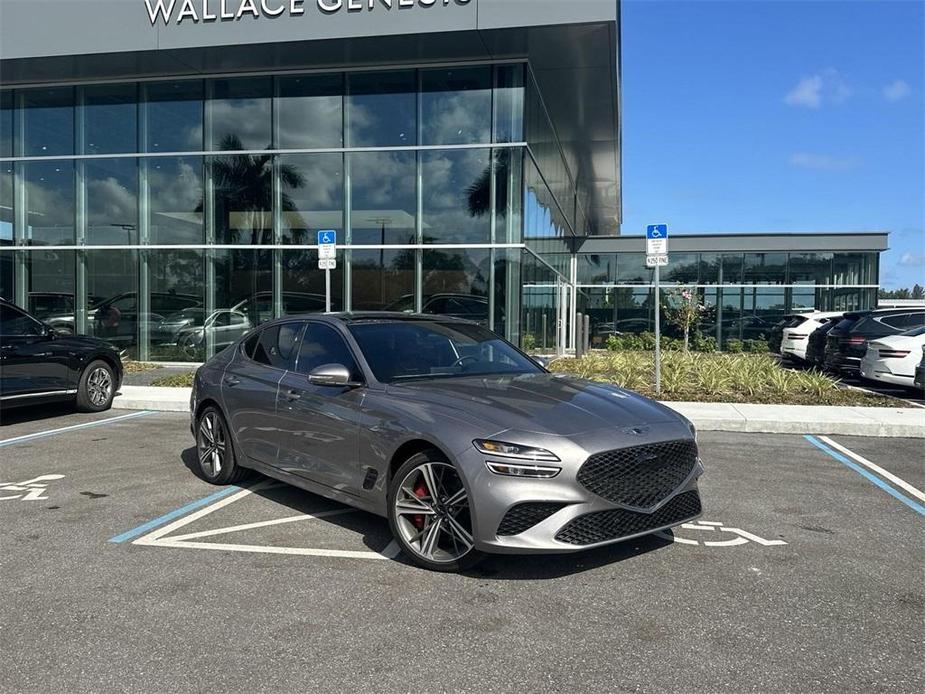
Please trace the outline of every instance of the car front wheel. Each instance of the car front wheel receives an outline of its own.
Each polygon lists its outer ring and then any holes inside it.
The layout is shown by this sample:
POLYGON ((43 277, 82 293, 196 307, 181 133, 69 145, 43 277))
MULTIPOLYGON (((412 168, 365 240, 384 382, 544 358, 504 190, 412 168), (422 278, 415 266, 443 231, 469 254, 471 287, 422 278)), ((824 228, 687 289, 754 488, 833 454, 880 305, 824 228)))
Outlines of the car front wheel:
POLYGON ((470 502, 468 492, 457 470, 439 451, 431 450, 416 454, 403 463, 391 480, 388 498, 389 521, 393 535, 405 554, 417 565, 430 570, 448 572, 462 571, 472 567, 483 558, 483 554, 474 548, 470 502))

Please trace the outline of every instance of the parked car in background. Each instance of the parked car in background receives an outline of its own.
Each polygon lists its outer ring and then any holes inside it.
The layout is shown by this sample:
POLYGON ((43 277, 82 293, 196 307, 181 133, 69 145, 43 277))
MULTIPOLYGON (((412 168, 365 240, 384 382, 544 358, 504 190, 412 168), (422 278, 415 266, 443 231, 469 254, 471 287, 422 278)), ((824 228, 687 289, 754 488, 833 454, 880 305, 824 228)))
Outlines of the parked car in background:
POLYGON ((814 332, 821 327, 833 321, 839 320, 844 314, 840 312, 812 312, 814 313, 796 315, 789 320, 782 329, 780 348, 780 354, 785 357, 807 362, 812 361, 808 355, 810 339, 814 332))
POLYGON ((925 346, 925 324, 899 334, 872 340, 868 343, 866 352, 861 362, 860 369, 861 376, 865 379, 909 387, 914 387, 915 370, 920 361, 922 351, 925 346))
POLYGON ((859 321, 871 312, 869 311, 856 311, 854 312, 846 312, 843 316, 826 335, 826 342, 824 350, 824 355, 823 366, 826 370, 833 371, 838 371, 838 367, 835 361, 842 341, 848 341, 851 328, 859 321))
POLYGON ((925 308, 914 309, 903 308, 872 311, 861 314, 846 314, 845 318, 828 334, 826 352, 826 366, 845 375, 857 375, 860 370, 860 364, 870 341, 891 335, 895 335, 925 324, 925 308), (849 316, 856 316, 857 320, 849 320, 849 316))
POLYGON ((924 391, 925 391, 925 346, 923 346, 921 359, 918 364, 915 370, 914 382, 914 386, 924 391))
POLYGON ((116 349, 99 339, 62 334, 10 302, 0 299, 0 404, 3 408, 59 401, 74 401, 80 411, 96 412, 108 409, 121 383, 123 371, 120 355, 116 349))
POLYGON ((220 309, 212 313, 202 326, 185 328, 178 333, 177 342, 181 355, 186 359, 193 361, 201 361, 204 357, 207 340, 213 339, 215 351, 220 351, 240 338, 254 326, 246 314, 238 310, 232 309, 220 309))
POLYGON ((807 341, 805 361, 810 365, 820 369, 825 369, 825 353, 828 333, 840 322, 844 314, 834 317, 829 321, 823 324, 811 333, 807 341))

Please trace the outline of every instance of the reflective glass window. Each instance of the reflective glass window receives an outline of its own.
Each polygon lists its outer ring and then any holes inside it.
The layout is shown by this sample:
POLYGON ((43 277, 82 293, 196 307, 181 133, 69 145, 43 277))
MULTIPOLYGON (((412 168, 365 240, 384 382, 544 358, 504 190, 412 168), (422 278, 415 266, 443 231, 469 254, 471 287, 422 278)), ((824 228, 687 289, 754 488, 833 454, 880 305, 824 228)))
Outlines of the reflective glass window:
POLYGON ((604 284, 615 280, 617 272, 617 253, 596 254, 582 253, 577 255, 577 279, 579 284, 604 284))
POLYGON ((670 253, 669 264, 667 268, 661 271, 661 275, 667 281, 682 284, 695 284, 698 282, 699 266, 699 255, 696 253, 670 253))
POLYGON ((213 80, 211 84, 212 93, 209 103, 211 119, 211 134, 210 149, 226 151, 243 150, 260 150, 270 148, 272 144, 271 131, 271 110, 272 80, 268 77, 248 77, 241 78, 213 80))
POLYGON ((352 275, 352 310, 363 310, 413 311, 415 307, 414 293, 415 271, 415 250, 371 250, 361 249, 351 251, 352 275))
POLYGON ((146 96, 144 103, 146 129, 145 144, 145 152, 167 152, 200 151, 203 147, 203 82, 199 80, 180 80, 182 81, 148 83, 142 86, 146 96))
POLYGON ((13 251, 5 250, 0 250, 0 296, 9 300, 13 300, 15 296, 15 282, 14 255, 13 251))
POLYGON ((501 149, 493 151, 495 186, 495 241, 499 243, 520 243, 523 237, 522 221, 523 179, 522 172, 523 152, 519 149, 501 149))
POLYGON ((138 164, 135 158, 117 158, 113 159, 92 159, 81 162, 86 189, 87 229, 87 243, 113 245, 138 243, 138 164))
POLYGON ((410 71, 348 74, 347 121, 347 145, 351 147, 394 146, 417 145, 417 87, 416 72, 410 71))
POLYGON ((785 284, 786 280, 787 260, 787 253, 745 253, 744 258, 743 284, 785 284))
POLYGON ((75 178, 73 161, 40 161, 20 164, 25 188, 26 204, 25 216, 26 222, 25 237, 31 245, 65 245, 75 243, 75 178))
POLYGON ((422 144, 431 145, 486 143, 491 140, 492 89, 491 67, 474 67, 470 68, 445 68, 421 71, 422 144))
MULTIPOLYGON (((313 249, 282 250, 282 266, 281 270, 283 314, 323 312, 325 308, 325 272, 318 269, 318 252, 313 249)), ((344 259, 340 258, 337 264, 337 268, 331 272, 331 307, 333 311, 343 310, 344 259)))
POLYGON ((474 150, 422 151, 423 211, 423 234, 425 243, 487 243, 490 239, 490 195, 487 191, 490 187, 490 150, 474 150))
POLYGON ((434 249, 423 251, 423 313, 464 317, 488 326, 488 294, 490 275, 490 253, 487 249, 453 250, 434 249))
POLYGON ((11 162, 0 163, 0 246, 12 245, 14 228, 14 213, 13 176, 14 166, 11 162))
POLYGON ((119 85, 96 85, 82 88, 83 94, 83 115, 84 131, 82 140, 84 153, 91 154, 137 152, 138 88, 135 83, 119 85))
POLYGON ((145 252, 148 273, 149 301, 153 311, 164 318, 155 321, 149 332, 149 352, 152 359, 175 361, 202 361, 205 357, 205 332, 204 324, 206 317, 204 307, 205 278, 204 251, 192 250, 159 249, 145 252))
POLYGON ((149 243, 154 244, 198 244, 203 242, 204 227, 203 223, 204 215, 203 161, 201 157, 158 157, 145 160, 143 164, 146 171, 148 198, 148 221, 149 243))
POLYGON ((349 154, 350 171, 352 244, 406 244, 415 242, 417 201, 416 194, 416 156, 414 152, 365 152, 349 154))
POLYGON ((14 105, 13 92, 8 90, 6 91, 0 91, 0 157, 8 157, 13 156, 13 129, 14 105))
POLYGON ((29 252, 25 254, 27 294, 27 305, 31 313, 41 320, 48 322, 54 327, 65 331, 76 332, 74 299, 75 295, 75 251, 56 251, 47 253, 43 252, 29 252))
POLYGON ((272 243, 272 157, 268 155, 229 155, 210 159, 211 175, 214 192, 214 218, 215 242, 221 244, 248 244, 252 245, 272 243))
POLYGON ((497 83, 495 89, 494 109, 495 113, 494 142, 517 142, 523 140, 524 97, 523 76, 525 68, 521 65, 500 65, 496 67, 497 75, 497 83))
POLYGON ((789 284, 831 284, 831 272, 833 253, 792 253, 789 257, 789 284))
POLYGON ((90 250, 85 252, 86 278, 87 332, 116 346, 137 357, 136 351, 138 335, 143 325, 150 327, 157 324, 163 317, 150 311, 142 311, 138 296, 137 273, 137 250, 90 250))
POLYGON ((282 149, 293 148, 322 148, 341 147, 343 143, 343 106, 344 78, 342 74, 286 76, 278 78, 277 114, 278 118, 277 146, 282 149))
POLYGON ((620 253, 617 257, 617 283, 636 284, 650 284, 653 280, 654 273, 652 269, 645 267, 645 253, 620 253))
POLYGON ((25 90, 21 92, 23 101, 23 141, 20 153, 26 156, 74 155, 74 89, 70 87, 57 88, 25 90))
POLYGON ((299 154, 281 155, 279 159, 282 211, 282 229, 283 243, 315 244, 318 230, 336 230, 340 244, 346 242, 343 233, 344 196, 343 185, 343 155, 339 153, 324 154, 299 154))
MULTIPOLYGON (((272 251, 243 249, 222 249, 213 251, 215 283, 214 290, 214 305, 217 311, 228 310, 245 314, 250 328, 273 318, 272 273, 272 251)), ((220 350, 244 334, 244 326, 239 326, 227 333, 217 330, 207 335, 213 337, 216 350, 220 350)), ((205 320, 210 323, 210 317, 205 320)))

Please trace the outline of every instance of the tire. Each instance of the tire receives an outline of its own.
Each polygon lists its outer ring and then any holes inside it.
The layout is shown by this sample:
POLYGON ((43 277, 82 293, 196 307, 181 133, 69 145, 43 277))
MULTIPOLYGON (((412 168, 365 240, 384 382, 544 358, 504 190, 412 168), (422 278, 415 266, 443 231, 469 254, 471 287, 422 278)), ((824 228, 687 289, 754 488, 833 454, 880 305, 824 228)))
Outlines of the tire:
POLYGON ((473 547, 471 517, 468 492, 457 470, 439 450, 431 449, 412 456, 402 464, 390 480, 388 496, 388 518, 393 537, 407 557, 418 566, 432 571, 445 572, 460 572, 471 568, 484 558, 484 554, 473 547), (430 486, 437 487, 437 495, 431 491, 430 486))
POLYGON ((78 384, 76 403, 78 411, 85 412, 100 412, 110 409, 115 395, 115 377, 112 367, 106 362, 102 360, 96 360, 88 364, 81 374, 78 384))
POLYGON ((251 471, 238 465, 233 444, 225 418, 218 408, 210 405, 201 412, 196 423, 196 450, 199 475, 211 484, 220 485, 230 485, 241 481, 250 475, 251 471))

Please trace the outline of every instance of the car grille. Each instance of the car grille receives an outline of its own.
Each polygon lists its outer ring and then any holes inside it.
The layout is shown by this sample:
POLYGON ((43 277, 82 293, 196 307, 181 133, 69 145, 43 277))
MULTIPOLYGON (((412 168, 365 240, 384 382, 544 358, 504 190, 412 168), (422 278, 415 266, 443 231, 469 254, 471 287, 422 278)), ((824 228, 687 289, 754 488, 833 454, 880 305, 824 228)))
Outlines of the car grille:
POLYGON ((593 455, 582 465, 577 475, 577 481, 590 491, 612 502, 640 508, 650 508, 671 494, 691 473, 697 463, 697 446, 693 440, 680 440, 607 451, 593 455))
POLYGON ((497 535, 502 536, 516 535, 523 532, 552 515, 565 506, 565 504, 553 503, 524 503, 513 506, 506 513, 498 527, 497 535))
POLYGON ((575 518, 561 528, 554 538, 558 541, 575 545, 587 545, 639 534, 665 527, 679 524, 700 514, 701 510, 701 502, 697 490, 691 490, 678 495, 656 511, 648 514, 620 509, 590 513, 575 518))

